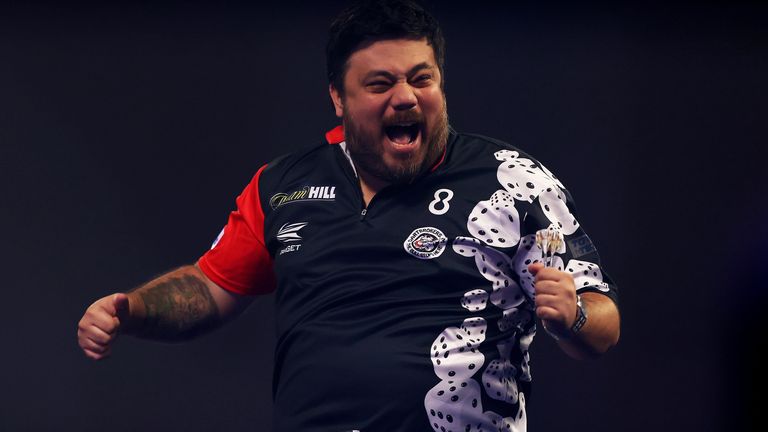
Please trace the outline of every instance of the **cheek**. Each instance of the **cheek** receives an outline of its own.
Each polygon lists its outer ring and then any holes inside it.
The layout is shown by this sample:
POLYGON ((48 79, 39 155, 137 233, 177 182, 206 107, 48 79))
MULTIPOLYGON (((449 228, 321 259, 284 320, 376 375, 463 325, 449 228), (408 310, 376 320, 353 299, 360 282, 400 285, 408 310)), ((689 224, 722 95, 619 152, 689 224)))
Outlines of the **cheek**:
POLYGON ((382 115, 387 107, 387 100, 380 95, 374 94, 362 94, 355 100, 354 107, 360 114, 370 117, 382 115))
POLYGON ((381 120, 384 116, 386 105, 380 103, 374 100, 360 100, 353 104, 347 105, 347 110, 352 119, 361 127, 367 128, 378 128, 381 120))
POLYGON ((425 114, 431 117, 437 116, 442 110, 444 105, 444 98, 442 93, 439 89, 435 89, 426 93, 421 96, 420 104, 422 109, 425 114))

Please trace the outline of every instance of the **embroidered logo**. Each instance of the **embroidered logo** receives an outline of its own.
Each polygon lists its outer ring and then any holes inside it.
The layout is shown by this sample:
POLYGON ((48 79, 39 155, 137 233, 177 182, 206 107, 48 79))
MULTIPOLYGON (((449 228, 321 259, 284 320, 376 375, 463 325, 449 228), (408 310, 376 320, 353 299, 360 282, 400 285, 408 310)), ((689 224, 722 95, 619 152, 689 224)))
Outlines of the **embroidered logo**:
POLYGON ((279 250, 278 256, 287 253, 299 251, 302 245, 295 243, 304 240, 298 232, 307 225, 307 222, 300 222, 298 223, 286 223, 279 229, 276 236, 277 240, 284 244, 285 247, 279 250))
POLYGON ((276 237, 280 242, 285 243, 300 241, 303 239, 298 233, 298 231, 305 227, 309 223, 303 222, 300 223, 287 223, 282 226, 277 233, 276 237))
POLYGON ((414 230, 404 242, 404 249, 413 256, 420 259, 431 259, 439 257, 445 249, 447 238, 442 231, 433 227, 422 227, 414 230))
POLYGON ((293 191, 289 193, 278 193, 272 196, 269 202, 272 209, 274 210, 286 204, 305 201, 335 201, 335 186, 306 186, 301 189, 293 191))
POLYGON ((590 239, 587 235, 582 235, 582 236, 575 238, 567 240, 566 242, 573 256, 573 258, 577 258, 586 255, 595 251, 596 249, 594 245, 590 239))

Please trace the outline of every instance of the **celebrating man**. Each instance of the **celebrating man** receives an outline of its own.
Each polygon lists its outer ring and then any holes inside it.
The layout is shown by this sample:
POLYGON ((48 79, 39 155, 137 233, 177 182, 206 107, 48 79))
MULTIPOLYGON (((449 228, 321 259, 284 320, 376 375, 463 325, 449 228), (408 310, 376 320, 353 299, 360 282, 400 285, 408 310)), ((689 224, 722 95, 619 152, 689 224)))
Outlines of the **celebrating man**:
POLYGON ((571 196, 557 178, 538 161, 508 144, 481 136, 458 133, 449 127, 444 89, 444 40, 436 20, 409 0, 379 0, 359 3, 341 13, 331 26, 327 54, 330 98, 343 124, 327 133, 323 144, 278 158, 262 167, 237 199, 237 206, 213 246, 197 263, 174 270, 131 292, 112 294, 91 304, 79 324, 78 341, 88 358, 106 358, 118 333, 163 340, 187 339, 217 326, 244 310, 255 295, 275 292, 278 337, 275 356, 274 417, 276 431, 460 431, 526 431, 525 405, 531 382, 528 349, 537 328, 537 318, 565 352, 577 359, 599 355, 618 342, 619 324, 616 288, 600 267, 597 251, 575 216, 571 196))

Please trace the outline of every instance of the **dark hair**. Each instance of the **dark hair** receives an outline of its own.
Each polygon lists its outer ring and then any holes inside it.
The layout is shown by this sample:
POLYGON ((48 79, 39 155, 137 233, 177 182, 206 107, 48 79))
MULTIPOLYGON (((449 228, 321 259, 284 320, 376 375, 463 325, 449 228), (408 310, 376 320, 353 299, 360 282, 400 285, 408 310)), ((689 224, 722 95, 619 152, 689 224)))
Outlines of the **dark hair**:
POLYGON ((331 25, 326 50, 326 57, 328 80, 338 91, 343 93, 343 82, 347 67, 347 60, 362 44, 381 40, 405 38, 410 39, 419 39, 426 38, 428 43, 433 49, 438 68, 444 81, 445 42, 437 20, 416 3, 409 0, 366 0, 352 5, 339 14, 331 25))

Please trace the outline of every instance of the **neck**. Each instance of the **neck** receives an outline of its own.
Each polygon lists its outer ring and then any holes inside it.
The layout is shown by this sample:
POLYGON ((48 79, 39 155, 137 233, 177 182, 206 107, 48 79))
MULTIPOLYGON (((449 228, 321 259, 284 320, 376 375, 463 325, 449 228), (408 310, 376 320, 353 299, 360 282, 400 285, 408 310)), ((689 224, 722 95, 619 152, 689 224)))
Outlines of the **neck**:
POLYGON ((367 207, 371 200, 377 193, 390 184, 390 183, 369 174, 357 166, 358 175, 361 189, 365 206, 367 207))

